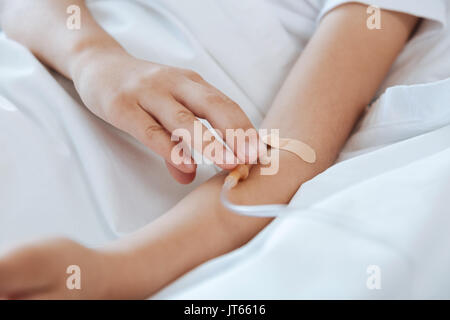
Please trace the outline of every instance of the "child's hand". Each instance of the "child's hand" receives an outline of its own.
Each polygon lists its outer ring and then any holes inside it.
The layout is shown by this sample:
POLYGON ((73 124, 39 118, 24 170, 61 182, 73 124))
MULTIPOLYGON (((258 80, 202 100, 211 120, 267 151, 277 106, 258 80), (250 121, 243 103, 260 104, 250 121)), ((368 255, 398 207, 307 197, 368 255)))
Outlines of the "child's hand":
POLYGON ((111 290, 109 286, 119 274, 121 266, 118 259, 112 259, 113 255, 105 254, 84 247, 77 243, 67 239, 51 239, 20 247, 4 256, 0 256, 0 299, 36 299, 40 300, 53 299, 79 299, 108 298, 113 297, 120 291, 115 289, 111 290), (67 269, 70 266, 78 266, 78 270, 67 269), (80 287, 75 286, 79 280, 80 287))
MULTIPOLYGON (((155 64, 134 58, 122 51, 100 50, 96 49, 84 54, 72 69, 72 78, 83 101, 90 110, 105 121, 130 134, 164 158, 171 174, 181 183, 190 183, 195 176, 196 166, 191 158, 187 163, 175 164, 171 158, 172 148, 179 142, 171 140, 171 133, 176 129, 183 128, 189 130, 193 144, 194 130, 194 121, 198 117, 207 119, 213 127, 221 130, 225 135, 225 129, 252 128, 251 123, 239 106, 192 71, 155 64)), ((233 153, 220 146, 224 151, 224 160, 210 159, 223 169, 233 169, 237 161, 233 153)), ((233 152, 244 162, 248 157, 244 146, 233 152)), ((203 143, 203 150, 196 150, 203 153, 207 143, 203 143)), ((221 144, 217 140, 211 143, 221 144)))
POLYGON ((117 243, 102 249, 92 249, 66 238, 51 238, 18 247, 0 256, 0 300, 9 299, 43 300, 64 299, 146 299, 152 292, 147 280, 152 273, 146 264, 142 264, 143 257, 136 254, 133 250, 129 250, 117 243))

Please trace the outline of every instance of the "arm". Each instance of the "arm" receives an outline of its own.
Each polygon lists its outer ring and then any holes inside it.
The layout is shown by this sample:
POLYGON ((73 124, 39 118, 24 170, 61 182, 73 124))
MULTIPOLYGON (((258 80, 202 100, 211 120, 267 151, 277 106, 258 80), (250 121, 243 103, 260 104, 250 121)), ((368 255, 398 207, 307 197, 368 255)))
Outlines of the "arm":
MULTIPOLYGON (((188 153, 185 163, 174 162, 171 156, 172 149, 176 146, 176 142, 171 140, 171 133, 180 128, 186 129, 194 136, 194 123, 198 117, 207 119, 213 126, 224 132, 227 128, 242 129, 252 128, 252 124, 239 106, 193 71, 166 66, 134 58, 97 24, 91 15, 83 0, 0 0, 0 17, 1 27, 8 36, 26 46, 41 61, 73 81, 77 90, 86 106, 99 117, 131 135, 164 158, 171 174, 181 183, 189 183, 194 179, 196 167, 188 153), (66 19, 70 16, 66 11, 71 4, 80 7, 81 25, 79 30, 69 30, 66 25, 66 19)), ((234 155, 222 148, 225 158, 233 160, 226 163, 218 158, 212 158, 204 146, 199 146, 198 152, 203 153, 223 169, 233 169, 236 165, 237 161, 234 155)), ((251 160, 244 147, 234 151, 236 156, 243 161, 251 160)), ((218 140, 210 142, 222 147, 218 140)))
MULTIPOLYGON (((271 203, 287 203, 301 184, 332 165, 364 107, 368 104, 394 60, 406 42, 416 22, 415 18, 407 15, 385 11, 383 15, 384 30, 370 31, 365 28, 365 7, 357 4, 347 4, 336 9, 326 16, 287 79, 264 122, 265 128, 280 128, 281 136, 305 141, 316 150, 318 161, 311 165, 286 152, 280 152, 280 171, 274 176, 259 175, 260 165, 253 168, 248 179, 233 189, 232 200, 238 203, 254 204, 271 203)), ((219 195, 224 178, 224 174, 214 177, 190 194, 166 214, 129 237, 122 239, 100 251, 101 259, 95 258, 92 252, 71 243, 62 245, 58 242, 44 247, 49 260, 54 262, 55 252, 63 252, 56 267, 40 272, 52 280, 36 278, 42 264, 31 263, 42 260, 42 253, 36 253, 36 249, 19 251, 0 262, 0 295, 14 296, 14 292, 26 292, 21 285, 15 284, 14 279, 21 279, 32 292, 38 292, 33 298, 64 297, 76 297, 62 286, 64 278, 54 276, 72 261, 79 261, 86 278, 87 291, 80 293, 85 297, 144 298, 156 292, 183 274, 202 263, 244 245, 269 223, 271 219, 240 216, 227 211, 219 202, 219 195), (36 290, 37 280, 42 284, 57 281, 52 291, 40 293, 36 290), (89 291, 93 286, 97 291, 89 291)))
POLYGON ((11 38, 26 46, 37 58, 69 79, 73 79, 77 62, 83 54, 89 54, 88 51, 105 50, 123 52, 123 48, 97 24, 90 14, 83 0, 42 0, 38 1, 30 0, 0 0, 0 20, 3 31, 11 38), (66 26, 66 20, 69 16, 65 10, 71 5, 77 5, 81 11, 82 27, 76 31, 69 30, 66 26))
MULTIPOLYGON (((267 128, 280 128, 280 137, 287 137, 305 141, 316 150, 318 161, 311 166, 289 153, 280 151, 280 170, 275 176, 263 176, 259 174, 259 167, 254 167, 249 178, 234 189, 233 201, 246 204, 287 203, 303 182, 308 180, 332 165, 362 111, 372 98, 396 57, 402 49, 418 19, 407 15, 383 11, 384 30, 368 31, 365 22, 365 6, 357 4, 349 4, 337 8, 326 16, 285 82, 263 124, 267 128)), ((187 271, 201 263, 237 248, 246 243, 271 221, 270 219, 239 216, 227 211, 219 202, 219 195, 224 176, 220 175, 212 179, 189 195, 169 212, 128 239, 122 240, 120 244, 138 258, 132 262, 130 267, 143 276, 132 285, 134 289, 141 285, 142 298, 149 293, 155 292, 187 271)))

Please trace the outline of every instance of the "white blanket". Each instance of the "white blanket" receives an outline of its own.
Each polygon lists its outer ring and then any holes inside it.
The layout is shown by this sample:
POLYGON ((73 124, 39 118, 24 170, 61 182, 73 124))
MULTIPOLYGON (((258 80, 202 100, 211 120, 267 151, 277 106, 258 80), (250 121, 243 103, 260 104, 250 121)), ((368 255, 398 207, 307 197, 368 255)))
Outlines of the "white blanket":
MULTIPOLYGON (((291 204, 304 208, 297 213, 280 217, 246 247, 205 264, 162 292, 159 297, 245 298, 354 297, 448 297, 450 279, 446 274, 450 258, 447 252, 449 220, 446 206, 449 175, 448 128, 435 131, 450 124, 448 104, 449 80, 425 85, 392 87, 372 108, 347 145, 338 164, 303 186, 291 204), (367 265, 380 266, 382 290, 367 290, 367 265)), ((216 172, 212 167, 202 167, 193 186, 180 186, 169 177, 161 160, 129 137, 98 119, 85 109, 69 81, 47 70, 22 46, 0 35, 0 250, 16 242, 49 235, 65 235, 91 246, 97 246, 137 229, 156 218, 196 186, 216 172)), ((316 13, 304 10, 295 38, 286 28, 285 19, 272 13, 273 1, 186 1, 96 1, 88 1, 95 18, 135 56, 149 60, 194 69, 240 104, 255 124, 259 124, 286 74, 313 32, 319 8, 316 13)), ((410 58, 410 51, 404 50, 382 88, 397 84, 428 82, 449 77, 449 61, 439 60, 446 47, 430 45, 435 38, 425 30, 437 32, 434 24, 426 22, 408 48, 435 48, 416 60, 410 58), (414 60, 415 73, 404 73, 404 67, 414 60), (442 65, 431 65, 432 60, 442 65)), ((447 37, 438 43, 449 45, 447 37)))
POLYGON ((422 86, 392 88, 377 102, 357 133, 353 136, 342 155, 347 156, 354 152, 357 145, 370 147, 401 137, 406 140, 340 162, 322 174, 302 186, 291 202, 291 207, 300 207, 298 211, 283 214, 247 245, 232 253, 205 264, 160 293, 156 298, 205 299, 277 299, 326 298, 330 299, 415 298, 450 298, 450 231, 450 201, 448 194, 450 187, 450 79, 422 86), (406 111, 403 125, 398 123, 399 118, 390 111, 396 107, 395 103, 406 111), (424 104, 429 108, 425 115, 422 110, 424 104), (415 136, 408 140, 405 135, 415 136), (411 102, 410 96, 417 98, 411 102), (379 277, 378 282, 372 277, 379 277))

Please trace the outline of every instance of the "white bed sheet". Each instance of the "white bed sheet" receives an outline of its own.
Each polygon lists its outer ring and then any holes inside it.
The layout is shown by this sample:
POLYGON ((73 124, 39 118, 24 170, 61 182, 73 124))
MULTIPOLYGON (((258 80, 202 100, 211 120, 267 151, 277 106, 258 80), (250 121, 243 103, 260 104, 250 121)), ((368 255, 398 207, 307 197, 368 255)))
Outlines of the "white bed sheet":
MULTIPOLYGON (((410 61, 407 49, 398 59, 383 87, 404 83, 431 82, 426 85, 392 87, 371 109, 341 154, 340 163, 303 186, 291 204, 311 208, 278 219, 253 241, 242 249, 208 263, 174 283, 157 297, 249 298, 266 297, 348 297, 447 296, 448 281, 443 268, 448 268, 447 239, 442 230, 450 225, 445 214, 446 197, 441 196, 442 190, 448 190, 447 145, 448 130, 434 131, 449 124, 448 81, 432 82, 449 77, 450 61, 441 59, 448 38, 442 38, 439 48, 431 45, 440 35, 432 23, 425 22, 417 37, 407 46, 432 48, 415 65, 424 64, 413 73, 401 72, 410 61), (375 292, 364 289, 365 265, 370 262, 382 266, 385 289, 375 292), (431 61, 441 62, 441 67, 431 65, 431 61), (427 277, 427 269, 438 272, 427 277), (438 287, 436 277, 442 278, 438 287)), ((195 184, 183 187, 170 179, 160 159, 127 136, 93 116, 82 105, 70 82, 44 68, 24 47, 0 35, 0 251, 17 242, 49 235, 69 236, 90 246, 97 246, 137 229, 156 218, 196 186, 216 172, 212 167, 201 167, 195 184)), ((194 69, 240 104, 255 124, 259 124, 281 82, 313 31, 317 16, 305 10, 301 26, 302 36, 293 37, 280 17, 273 14, 271 5, 258 1, 189 1, 148 1, 92 0, 89 5, 96 19, 135 56, 153 61, 194 69)))
POLYGON ((207 263, 188 274, 158 294, 153 298, 191 299, 389 299, 450 298, 450 254, 450 201, 448 194, 450 186, 450 91, 450 79, 427 85, 391 88, 373 107, 367 118, 342 153, 344 157, 354 153, 356 146, 363 147, 385 143, 389 144, 341 161, 301 187, 289 205, 299 210, 282 214, 245 247, 207 263), (368 289, 367 282, 370 275, 366 272, 370 266, 376 266, 381 272, 381 290, 368 289), (395 107, 394 100, 411 111, 409 119, 404 112, 406 125, 399 131, 398 118, 388 111, 395 107), (431 112, 419 118, 424 101, 431 112), (404 139, 394 144, 389 141, 395 137, 404 139), (410 96, 415 97, 412 104, 407 105, 410 96), (372 120, 378 118, 377 126, 372 120))

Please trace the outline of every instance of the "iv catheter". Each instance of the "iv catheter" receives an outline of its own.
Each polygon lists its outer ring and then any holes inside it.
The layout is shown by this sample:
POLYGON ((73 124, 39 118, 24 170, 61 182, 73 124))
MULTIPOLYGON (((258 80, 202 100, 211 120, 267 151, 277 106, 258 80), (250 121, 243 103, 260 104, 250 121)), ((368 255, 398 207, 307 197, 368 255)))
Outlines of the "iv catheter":
POLYGON ((247 171, 247 177, 248 175, 249 165, 240 165, 227 176, 221 191, 220 198, 222 203, 227 209, 236 213, 249 216, 266 217, 273 217, 277 216, 280 210, 285 210, 288 206, 283 204, 263 205, 240 205, 234 204, 228 200, 228 194, 231 189, 237 185, 238 180, 245 180, 246 178, 241 177, 239 171, 247 171))
MULTIPOLYGON (((228 200, 228 192, 237 185, 239 181, 247 179, 249 173, 250 165, 246 164, 238 166, 226 177, 221 191, 220 198, 223 205, 229 210, 242 215, 261 217, 274 217, 278 216, 280 212, 284 212, 292 210, 296 210, 296 208, 292 208, 285 204, 257 205, 240 205, 234 204, 228 200)), ((263 142, 271 147, 291 152, 295 154, 306 162, 313 163, 316 161, 316 155, 314 149, 305 143, 298 140, 290 139, 273 139, 274 137, 269 135, 261 138, 263 142)))

